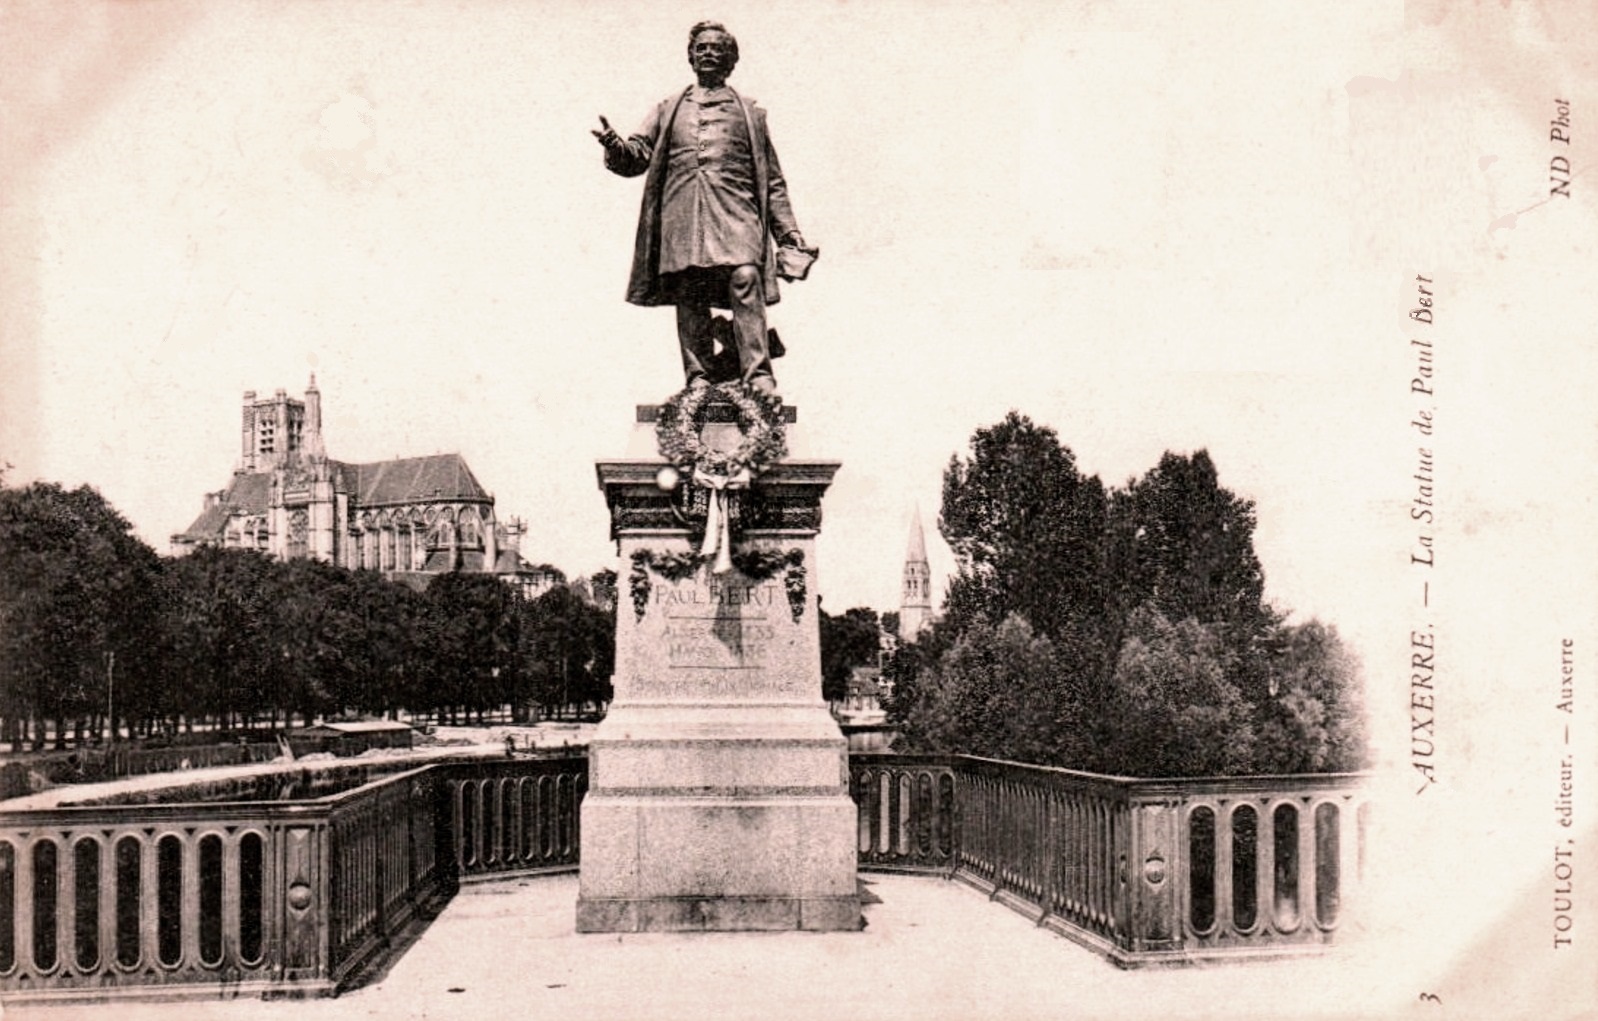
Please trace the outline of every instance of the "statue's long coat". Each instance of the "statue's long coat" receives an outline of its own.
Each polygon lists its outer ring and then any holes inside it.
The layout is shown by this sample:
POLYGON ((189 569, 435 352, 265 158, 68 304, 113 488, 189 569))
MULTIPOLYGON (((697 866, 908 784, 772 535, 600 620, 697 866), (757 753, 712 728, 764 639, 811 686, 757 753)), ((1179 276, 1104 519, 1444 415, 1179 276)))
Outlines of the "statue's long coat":
MULTIPOLYGON (((671 129, 679 108, 688 93, 688 89, 662 101, 645 124, 655 124, 654 136, 633 135, 625 146, 606 150, 605 166, 619 175, 629 177, 646 173, 626 301, 645 306, 671 304, 674 300, 661 289, 659 266, 661 215, 671 129)), ((775 241, 798 229, 787 194, 786 184, 767 130, 765 111, 749 99, 732 90, 749 130, 765 253, 762 275, 766 305, 779 301, 775 241)))

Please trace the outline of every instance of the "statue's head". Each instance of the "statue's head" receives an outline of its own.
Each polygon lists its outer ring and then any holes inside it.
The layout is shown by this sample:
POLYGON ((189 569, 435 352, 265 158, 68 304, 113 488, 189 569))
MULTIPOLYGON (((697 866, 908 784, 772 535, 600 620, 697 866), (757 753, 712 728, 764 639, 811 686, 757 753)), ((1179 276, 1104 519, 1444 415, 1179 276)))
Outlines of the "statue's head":
POLYGON ((702 21, 691 27, 687 50, 689 62, 696 74, 709 74, 720 77, 728 76, 735 67, 739 57, 738 45, 735 37, 730 34, 720 22, 702 21))

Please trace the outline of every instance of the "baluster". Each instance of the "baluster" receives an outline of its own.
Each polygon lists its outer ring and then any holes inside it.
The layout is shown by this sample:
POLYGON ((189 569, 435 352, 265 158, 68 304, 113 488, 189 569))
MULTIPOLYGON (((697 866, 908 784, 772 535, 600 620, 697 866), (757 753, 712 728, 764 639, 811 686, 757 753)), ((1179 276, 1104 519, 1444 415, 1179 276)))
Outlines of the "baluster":
POLYGON ((98 934, 100 954, 96 971, 102 975, 115 975, 114 961, 116 954, 116 897, 115 844, 125 834, 120 831, 110 831, 99 843, 98 934))
POLYGON ((1294 804, 1297 821, 1297 849, 1295 865, 1295 886, 1297 897, 1297 928, 1303 932, 1313 934, 1316 906, 1316 887, 1318 876, 1316 867, 1315 826, 1311 799, 1302 799, 1294 804))
POLYGON ((1217 939, 1237 933, 1234 914, 1233 876, 1234 872, 1233 856, 1235 829, 1234 820, 1237 804, 1221 802, 1215 808, 1214 878, 1215 904, 1214 933, 1217 939))
POLYGON ((1275 860, 1275 818, 1268 799, 1261 799, 1256 826, 1256 908, 1258 930, 1261 934, 1278 929, 1275 905, 1274 876, 1275 860))
POLYGON ((14 873, 14 940, 16 967, 19 975, 39 973, 34 958, 35 905, 34 901, 33 846, 38 840, 19 839, 15 842, 14 873))
POLYGON ((159 886, 157 851, 158 834, 152 834, 139 840, 142 856, 140 875, 141 892, 140 896, 141 966, 145 968, 159 967, 158 942, 159 886))
POLYGON ((56 927, 57 967, 63 977, 78 971, 76 956, 76 892, 75 841, 72 830, 61 831, 56 860, 57 881, 56 886, 56 927))
POLYGON ((238 950, 240 923, 239 866, 239 841, 242 835, 237 831, 230 833, 218 833, 221 844, 220 876, 221 890, 221 951, 219 967, 224 972, 231 967, 237 966, 239 958, 238 950))

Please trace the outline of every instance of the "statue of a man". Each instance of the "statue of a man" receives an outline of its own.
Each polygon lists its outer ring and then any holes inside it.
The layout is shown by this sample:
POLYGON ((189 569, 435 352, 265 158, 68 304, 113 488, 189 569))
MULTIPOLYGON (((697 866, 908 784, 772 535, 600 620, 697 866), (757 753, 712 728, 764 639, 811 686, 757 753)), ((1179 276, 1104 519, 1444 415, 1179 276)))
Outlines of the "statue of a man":
POLYGON ((762 391, 775 392, 765 315, 766 305, 778 302, 776 242, 803 252, 805 247, 790 205, 786 184, 767 130, 765 111, 725 84, 738 59, 737 41, 720 23, 705 21, 691 28, 687 53, 697 83, 659 103, 635 133, 623 140, 601 116, 602 130, 592 131, 604 148, 604 166, 622 176, 646 175, 627 300, 635 305, 676 305, 680 349, 688 386, 710 383, 713 347, 712 308, 730 309, 741 380, 762 391))

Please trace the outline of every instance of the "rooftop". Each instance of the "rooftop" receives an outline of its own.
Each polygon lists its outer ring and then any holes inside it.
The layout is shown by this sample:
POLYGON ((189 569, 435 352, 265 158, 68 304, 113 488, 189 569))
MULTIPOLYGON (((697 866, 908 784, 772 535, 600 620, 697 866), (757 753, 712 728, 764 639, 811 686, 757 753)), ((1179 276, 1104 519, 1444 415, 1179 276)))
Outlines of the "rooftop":
POLYGON ((1352 951, 1330 956, 1179 969, 1122 970, 954 880, 887 874, 864 874, 866 930, 856 933, 575 934, 576 874, 565 874, 467 884, 387 972, 335 999, 39 1006, 7 1008, 6 1019, 164 1021, 169 1019, 566 1018, 575 1021, 738 1018, 868 1021, 872 1019, 1184 1018, 1385 1017, 1414 1000, 1413 977, 1352 951))

